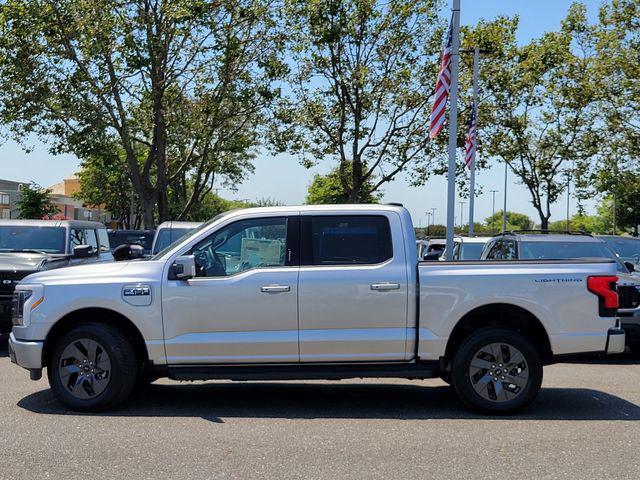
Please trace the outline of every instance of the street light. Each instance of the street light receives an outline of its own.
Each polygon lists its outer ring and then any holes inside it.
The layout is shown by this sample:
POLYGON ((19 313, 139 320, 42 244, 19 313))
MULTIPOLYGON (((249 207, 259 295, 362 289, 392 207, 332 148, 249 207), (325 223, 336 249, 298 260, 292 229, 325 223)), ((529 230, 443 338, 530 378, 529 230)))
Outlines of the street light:
POLYGON ((459 202, 460 206, 460 224, 461 232, 462 232, 464 224, 464 215, 463 217, 464 210, 464 206, 466 203, 465 201, 461 201, 459 202))
POLYGON ((499 190, 490 190, 490 193, 492 193, 492 198, 493 196, 492 203, 492 228, 495 221, 495 196, 498 191, 499 190))

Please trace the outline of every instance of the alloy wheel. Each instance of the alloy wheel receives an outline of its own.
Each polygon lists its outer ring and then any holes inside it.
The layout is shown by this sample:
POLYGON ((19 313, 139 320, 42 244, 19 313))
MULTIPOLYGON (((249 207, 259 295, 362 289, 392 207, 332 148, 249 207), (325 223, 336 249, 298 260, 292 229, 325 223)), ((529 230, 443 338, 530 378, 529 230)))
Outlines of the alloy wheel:
POLYGON ((485 399, 494 402, 504 402, 512 400, 522 393, 526 386, 529 378, 529 373, 527 363, 522 353, 515 347, 506 343, 492 343, 486 345, 478 350, 471 360, 468 373, 471 384, 476 393, 485 399))
POLYGON ((111 374, 111 362, 109 356, 101 344, 92 339, 82 338, 72 342, 64 349, 60 358, 58 373, 62 385, 75 397, 79 399, 89 399, 100 395, 108 386, 111 374))

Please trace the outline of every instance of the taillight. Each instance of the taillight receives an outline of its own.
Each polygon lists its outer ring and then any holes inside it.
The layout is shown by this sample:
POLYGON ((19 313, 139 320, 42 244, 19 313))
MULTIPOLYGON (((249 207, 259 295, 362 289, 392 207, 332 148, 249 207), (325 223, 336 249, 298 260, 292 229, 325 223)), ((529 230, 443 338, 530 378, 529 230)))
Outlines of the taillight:
POLYGON ((617 276, 590 276, 587 280, 587 284, 588 290, 598 296, 601 316, 615 316, 619 305, 619 300, 616 288, 617 276))

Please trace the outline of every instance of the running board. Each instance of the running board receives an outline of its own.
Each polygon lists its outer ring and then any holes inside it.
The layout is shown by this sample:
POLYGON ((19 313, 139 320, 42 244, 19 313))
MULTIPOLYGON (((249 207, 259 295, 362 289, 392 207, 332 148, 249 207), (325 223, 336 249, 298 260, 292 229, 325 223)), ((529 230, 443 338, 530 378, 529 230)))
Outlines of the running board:
POLYGON ((169 366, 167 370, 169 379, 180 380, 206 380, 223 379, 237 381, 264 380, 335 380, 355 378, 394 378, 417 379, 435 378, 439 376, 440 370, 438 361, 414 363, 356 364, 324 364, 250 365, 199 365, 169 366))

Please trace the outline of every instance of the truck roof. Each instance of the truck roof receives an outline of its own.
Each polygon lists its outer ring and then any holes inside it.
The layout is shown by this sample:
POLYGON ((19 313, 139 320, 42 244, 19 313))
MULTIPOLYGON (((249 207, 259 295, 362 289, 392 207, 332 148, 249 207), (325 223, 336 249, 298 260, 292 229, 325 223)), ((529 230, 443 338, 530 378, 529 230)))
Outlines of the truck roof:
POLYGON ((534 242, 546 242, 544 243, 557 242, 596 243, 602 243, 603 241, 597 238, 587 234, 562 234, 564 233, 557 234, 553 233, 549 234, 543 233, 526 233, 520 234, 516 232, 499 235, 503 237, 514 237, 521 241, 534 242))
POLYGON ((23 226, 46 227, 65 227, 88 228, 106 228, 104 224, 100 222, 87 221, 81 220, 47 220, 25 219, 0 219, 0 226, 23 226))

